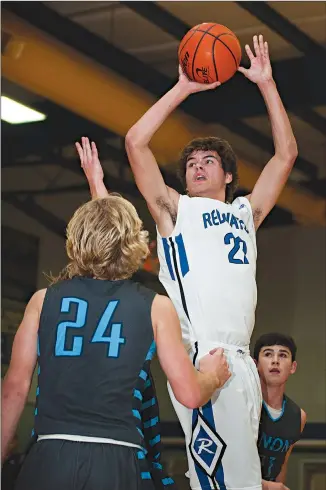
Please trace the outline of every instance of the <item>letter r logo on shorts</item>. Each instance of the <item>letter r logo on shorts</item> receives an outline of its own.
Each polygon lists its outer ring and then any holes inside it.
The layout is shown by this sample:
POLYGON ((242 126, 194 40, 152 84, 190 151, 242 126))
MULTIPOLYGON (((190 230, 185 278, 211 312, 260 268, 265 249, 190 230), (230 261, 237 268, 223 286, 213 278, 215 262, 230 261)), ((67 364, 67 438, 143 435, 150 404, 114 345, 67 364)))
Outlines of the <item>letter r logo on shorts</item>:
POLYGON ((199 411, 197 420, 193 430, 192 438, 189 447, 190 451, 195 462, 205 473, 211 477, 214 476, 220 463, 226 448, 226 444, 218 434, 209 426, 204 417, 199 411))
POLYGON ((209 446, 213 445, 213 441, 209 439, 202 438, 198 438, 196 442, 200 443, 197 454, 200 455, 202 451, 205 451, 211 454, 214 454, 214 452, 209 450, 208 447, 211 447, 209 446))

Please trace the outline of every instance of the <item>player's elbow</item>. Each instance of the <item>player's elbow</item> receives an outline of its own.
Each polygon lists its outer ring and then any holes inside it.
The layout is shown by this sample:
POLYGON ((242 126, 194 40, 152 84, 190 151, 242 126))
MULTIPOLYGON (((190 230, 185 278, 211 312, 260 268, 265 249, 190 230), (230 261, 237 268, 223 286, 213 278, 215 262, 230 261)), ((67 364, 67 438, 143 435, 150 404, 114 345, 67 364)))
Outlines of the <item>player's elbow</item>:
POLYGON ((173 390, 176 398, 181 404, 190 409, 195 409, 201 406, 201 397, 200 390, 196 386, 189 388, 187 388, 183 386, 183 387, 178 390, 173 390))
POLYGON ((8 376, 4 381, 2 385, 2 399, 4 400, 8 398, 15 398, 20 399, 24 402, 26 400, 30 389, 31 380, 27 379, 12 379, 8 376))
POLYGON ((128 132, 125 138, 125 147, 127 152, 130 152, 143 146, 142 138, 141 136, 135 127, 132 127, 128 132))

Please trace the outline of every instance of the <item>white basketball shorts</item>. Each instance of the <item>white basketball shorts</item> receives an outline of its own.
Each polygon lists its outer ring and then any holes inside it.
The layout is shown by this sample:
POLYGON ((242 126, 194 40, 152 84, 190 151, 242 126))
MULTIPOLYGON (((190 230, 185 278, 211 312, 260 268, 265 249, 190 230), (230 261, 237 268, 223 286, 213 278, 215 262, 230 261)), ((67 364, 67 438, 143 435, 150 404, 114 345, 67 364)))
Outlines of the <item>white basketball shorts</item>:
POLYGON ((170 386, 168 388, 172 402, 185 435, 186 448, 189 467, 190 486, 192 490, 262 490, 260 461, 257 449, 257 442, 262 399, 260 382, 255 363, 249 354, 249 349, 240 347, 199 341, 195 343, 192 351, 193 363, 198 367, 199 359, 215 347, 223 347, 228 361, 232 375, 224 387, 217 391, 209 402, 204 406, 198 409, 192 410, 185 407, 176 400, 170 386))

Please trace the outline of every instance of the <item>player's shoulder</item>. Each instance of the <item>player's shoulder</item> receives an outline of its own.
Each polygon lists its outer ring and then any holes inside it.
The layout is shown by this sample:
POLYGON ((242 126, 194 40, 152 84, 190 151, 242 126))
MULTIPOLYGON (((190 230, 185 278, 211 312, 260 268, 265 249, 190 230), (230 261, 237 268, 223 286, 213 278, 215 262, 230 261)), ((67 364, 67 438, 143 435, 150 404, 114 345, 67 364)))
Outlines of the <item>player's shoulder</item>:
POLYGON ((168 313, 173 311, 174 307, 172 302, 169 297, 157 293, 153 301, 152 308, 152 314, 156 314, 159 315, 168 313))
POLYGON ((43 288, 35 292, 31 298, 29 302, 35 304, 43 304, 44 299, 47 292, 47 288, 43 288))
POLYGON ((301 408, 300 410, 301 416, 301 431, 302 433, 306 424, 307 419, 307 415, 305 411, 301 408))

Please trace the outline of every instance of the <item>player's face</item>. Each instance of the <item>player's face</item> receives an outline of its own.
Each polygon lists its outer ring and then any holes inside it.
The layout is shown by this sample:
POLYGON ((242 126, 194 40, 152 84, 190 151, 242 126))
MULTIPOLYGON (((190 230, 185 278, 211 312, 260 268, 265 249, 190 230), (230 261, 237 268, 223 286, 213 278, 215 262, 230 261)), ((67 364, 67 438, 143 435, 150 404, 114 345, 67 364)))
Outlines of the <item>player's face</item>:
POLYGON ((229 173, 225 174, 224 170, 223 170, 220 156, 214 151, 203 151, 199 150, 193 152, 188 159, 186 169, 186 181, 188 194, 191 196, 196 196, 209 197, 218 199, 224 193, 226 185, 232 181, 232 175, 229 173))
POLYGON ((276 346, 266 346, 262 348, 260 352, 257 366, 260 377, 267 386, 278 386, 283 384, 287 381, 288 377, 296 371, 297 362, 292 362, 292 356, 290 351, 287 347, 275 345, 276 346))

